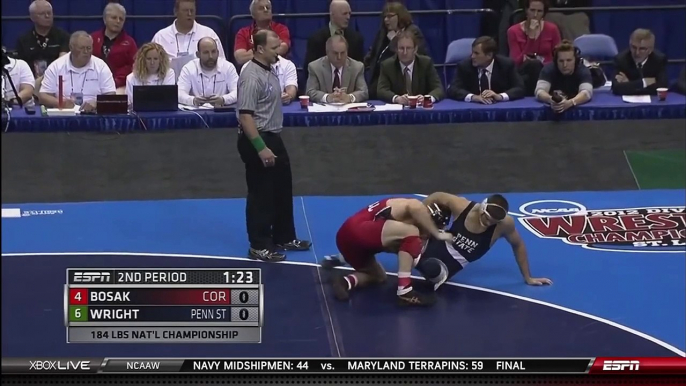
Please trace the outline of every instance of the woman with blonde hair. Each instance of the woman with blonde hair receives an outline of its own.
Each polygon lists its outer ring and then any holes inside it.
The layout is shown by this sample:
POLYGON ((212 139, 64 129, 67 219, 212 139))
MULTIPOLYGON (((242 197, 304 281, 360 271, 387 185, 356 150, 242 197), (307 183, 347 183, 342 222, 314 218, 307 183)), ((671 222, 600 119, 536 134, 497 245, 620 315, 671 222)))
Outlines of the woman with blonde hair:
POLYGON ((169 57, 161 45, 154 43, 146 43, 140 48, 136 54, 132 73, 127 76, 126 81, 126 93, 128 96, 129 104, 133 104, 133 86, 142 85, 174 85, 176 82, 176 77, 174 71, 171 67, 171 62, 169 57))

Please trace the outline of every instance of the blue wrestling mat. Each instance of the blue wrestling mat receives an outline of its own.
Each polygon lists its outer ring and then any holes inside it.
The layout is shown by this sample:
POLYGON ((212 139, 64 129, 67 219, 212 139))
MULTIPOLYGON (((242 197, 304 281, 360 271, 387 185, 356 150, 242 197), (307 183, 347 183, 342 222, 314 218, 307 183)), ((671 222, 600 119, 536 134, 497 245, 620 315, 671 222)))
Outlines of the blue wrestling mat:
MULTIPOLYGON (((243 199, 2 205, 2 356, 50 356, 169 357, 331 357, 573 357, 596 356, 686 356, 686 216, 683 190, 657 190, 649 191, 510 194, 506 196, 528 250, 532 276, 552 278, 553 286, 533 287, 524 284, 510 247, 503 239, 481 260, 472 264, 440 290, 439 302, 431 309, 400 309, 394 304, 395 280, 379 288, 362 288, 345 304, 333 299, 325 273, 317 268, 324 255, 336 253, 334 233, 347 216, 382 197, 296 197, 295 202, 297 236, 314 241, 312 251, 289 253, 287 262, 272 264, 248 260, 243 199), (262 344, 66 344, 62 301, 66 268, 111 267, 261 267, 266 290, 262 344)), ((396 271, 396 257, 382 254, 379 259, 390 274, 396 271)), ((467 195, 469 199, 480 200, 484 195, 467 195)))

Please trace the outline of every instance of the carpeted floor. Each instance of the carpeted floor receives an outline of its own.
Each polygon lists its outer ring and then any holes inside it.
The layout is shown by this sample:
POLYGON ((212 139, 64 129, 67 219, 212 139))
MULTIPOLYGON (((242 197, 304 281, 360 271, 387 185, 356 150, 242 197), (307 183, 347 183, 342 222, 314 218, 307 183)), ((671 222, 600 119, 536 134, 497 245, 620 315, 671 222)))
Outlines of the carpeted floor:
MULTIPOLYGON (((295 195, 355 195, 413 193, 443 190, 458 193, 637 189, 637 184, 623 152, 685 148, 686 144, 685 122, 681 120, 652 121, 550 122, 439 125, 432 126, 288 128, 283 133, 292 159, 295 195)), ((8 133, 2 135, 2 203, 242 197, 245 191, 244 170, 237 153, 235 129, 113 135, 53 133, 37 134, 8 133)))

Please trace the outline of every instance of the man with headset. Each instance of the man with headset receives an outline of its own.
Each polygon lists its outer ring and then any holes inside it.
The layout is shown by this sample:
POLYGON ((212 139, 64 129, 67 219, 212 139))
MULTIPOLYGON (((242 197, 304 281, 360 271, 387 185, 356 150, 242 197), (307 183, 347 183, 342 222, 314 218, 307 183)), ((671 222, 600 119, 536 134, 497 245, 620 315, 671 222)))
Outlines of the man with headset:
POLYGON ((470 263, 482 258, 501 237, 507 240, 511 246, 525 283, 538 286, 553 284, 549 278, 537 278, 531 277, 525 245, 516 229, 514 219, 508 215, 509 204, 503 196, 498 194, 492 195, 478 203, 447 193, 437 192, 430 195, 425 199, 424 204, 429 207, 436 205, 449 208, 454 220, 446 231, 455 236, 449 241, 443 241, 436 239, 429 239, 425 245, 416 268, 426 279, 434 284, 434 291, 470 263))
POLYGON ((583 64, 579 49, 566 39, 554 48, 554 58, 553 62, 546 64, 541 71, 535 90, 537 100, 549 104, 555 113, 561 113, 571 108, 589 102, 593 95, 593 82, 590 70, 583 64))

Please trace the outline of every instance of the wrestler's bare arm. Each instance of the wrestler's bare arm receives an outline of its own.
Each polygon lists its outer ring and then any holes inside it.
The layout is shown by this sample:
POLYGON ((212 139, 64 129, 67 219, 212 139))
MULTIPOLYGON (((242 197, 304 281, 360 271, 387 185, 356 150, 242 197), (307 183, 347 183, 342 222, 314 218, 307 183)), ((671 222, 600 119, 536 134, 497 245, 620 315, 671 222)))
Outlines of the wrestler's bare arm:
POLYGON ((514 219, 510 216, 507 216, 500 224, 502 237, 506 239, 511 246, 521 273, 526 283, 532 285, 552 284, 552 280, 545 278, 531 278, 527 252, 524 242, 521 237, 516 228, 514 219))

